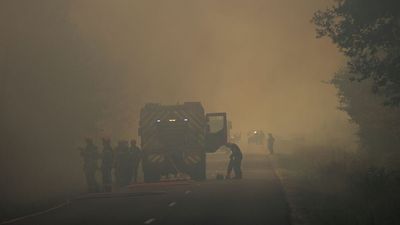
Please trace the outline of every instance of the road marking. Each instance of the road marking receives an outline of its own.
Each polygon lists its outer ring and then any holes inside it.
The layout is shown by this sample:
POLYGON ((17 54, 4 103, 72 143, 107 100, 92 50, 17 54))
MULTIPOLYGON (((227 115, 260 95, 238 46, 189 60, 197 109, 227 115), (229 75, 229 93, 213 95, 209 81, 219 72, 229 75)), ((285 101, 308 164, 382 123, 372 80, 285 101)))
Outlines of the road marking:
POLYGON ((186 195, 192 192, 189 190, 188 189, 185 193, 186 195))
POLYGON ((170 207, 174 207, 172 206, 176 205, 176 202, 172 202, 171 203, 170 202, 168 206, 170 207))
POLYGON ((153 161, 159 161, 160 158, 161 160, 161 156, 159 155, 157 155, 155 156, 153 161))
POLYGON ((146 224, 150 224, 156 220, 155 218, 152 218, 147 220, 143 223, 146 224))
POLYGON ((33 217, 48 213, 49 212, 50 212, 63 207, 70 204, 70 202, 68 199, 67 201, 63 203, 48 209, 43 211, 39 212, 24 216, 16 218, 6 221, 1 222, 0 225, 10 224, 24 219, 33 217))

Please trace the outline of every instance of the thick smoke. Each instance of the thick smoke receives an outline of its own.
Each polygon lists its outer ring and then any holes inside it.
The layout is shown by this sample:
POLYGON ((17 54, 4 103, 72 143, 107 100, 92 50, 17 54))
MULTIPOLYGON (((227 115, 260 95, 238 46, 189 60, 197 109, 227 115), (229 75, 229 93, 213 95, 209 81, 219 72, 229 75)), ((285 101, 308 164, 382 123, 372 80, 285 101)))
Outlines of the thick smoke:
POLYGON ((314 11, 325 6, 328 2, 321 0, 306 1, 231 1, 128 1, 84 0, 68 1, 60 0, 22 1, 6 0, 0 2, 1 128, 1 159, 2 193, 12 199, 29 199, 34 194, 35 198, 50 193, 81 188, 83 183, 80 158, 77 146, 85 135, 98 138, 105 135, 112 137, 114 142, 120 138, 137 138, 138 111, 147 102, 170 104, 187 101, 201 101, 208 111, 227 111, 233 123, 234 132, 246 132, 251 129, 263 129, 282 138, 301 136, 313 142, 342 144, 351 142, 354 129, 348 124, 346 115, 337 110, 336 89, 320 81, 329 80, 343 60, 329 41, 315 41, 313 25, 309 21, 314 11))
POLYGON ((31 200, 31 193, 35 193, 36 197, 72 187, 79 188, 82 180, 79 153, 76 147, 77 141, 82 135, 91 134, 96 131, 96 124, 103 113, 103 106, 107 100, 103 96, 107 93, 104 85, 109 79, 111 72, 104 59, 100 50, 95 48, 93 44, 84 41, 80 36, 76 28, 69 19, 69 5, 67 1, 55 1, 50 0, 37 2, 25 1, 2 1, 0 6, 1 22, 1 47, 2 51, 1 70, 2 85, 1 100, 1 157, 2 195, 15 199, 31 200))

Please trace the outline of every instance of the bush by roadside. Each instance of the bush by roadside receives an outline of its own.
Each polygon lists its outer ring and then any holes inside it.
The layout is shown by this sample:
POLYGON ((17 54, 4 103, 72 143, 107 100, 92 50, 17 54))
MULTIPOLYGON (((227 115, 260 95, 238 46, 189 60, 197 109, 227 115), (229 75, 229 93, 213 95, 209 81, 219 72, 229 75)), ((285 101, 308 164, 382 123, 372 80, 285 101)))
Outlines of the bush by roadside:
POLYGON ((294 224, 333 224, 337 225, 348 224, 358 224, 385 225, 400 224, 400 216, 398 212, 400 208, 400 177, 398 171, 381 165, 377 166, 367 160, 359 154, 339 149, 315 148, 307 147, 295 151, 282 153, 271 157, 279 177, 281 178, 294 214, 294 224))

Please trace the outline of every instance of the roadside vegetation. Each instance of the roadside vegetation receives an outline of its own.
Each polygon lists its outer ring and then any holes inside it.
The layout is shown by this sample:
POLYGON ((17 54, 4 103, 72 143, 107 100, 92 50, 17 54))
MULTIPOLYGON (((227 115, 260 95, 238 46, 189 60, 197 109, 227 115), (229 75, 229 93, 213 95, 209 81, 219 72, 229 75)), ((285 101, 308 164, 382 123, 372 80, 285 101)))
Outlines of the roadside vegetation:
POLYGON ((294 224, 333 224, 337 225, 348 224, 369 224, 373 225, 380 224, 388 225, 400 224, 400 216, 397 212, 400 208, 400 170, 377 165, 367 159, 361 154, 340 149, 308 147, 284 152, 276 155, 272 158, 278 173, 285 187, 294 215, 294 224))
POLYGON ((292 207, 294 224, 314 224, 389 225, 400 224, 400 107, 400 2, 391 0, 332 0, 332 7, 316 12, 312 20, 315 25, 318 38, 329 38, 347 58, 347 66, 338 69, 331 82, 338 90, 339 109, 347 113, 350 119, 358 128, 359 148, 355 151, 344 148, 306 146, 289 149, 271 158, 286 190, 289 203, 292 207))

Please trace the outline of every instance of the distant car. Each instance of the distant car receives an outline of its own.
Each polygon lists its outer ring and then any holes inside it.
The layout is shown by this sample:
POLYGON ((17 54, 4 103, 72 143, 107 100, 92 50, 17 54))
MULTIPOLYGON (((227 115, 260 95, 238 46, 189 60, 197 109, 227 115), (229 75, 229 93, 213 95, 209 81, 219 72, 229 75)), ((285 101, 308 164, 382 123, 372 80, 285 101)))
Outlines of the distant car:
POLYGON ((241 141, 241 133, 236 133, 232 135, 231 135, 229 139, 229 142, 239 144, 241 141))
POLYGON ((253 130, 248 133, 248 144, 263 145, 266 143, 266 137, 265 133, 261 130, 253 130))

